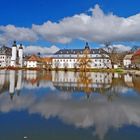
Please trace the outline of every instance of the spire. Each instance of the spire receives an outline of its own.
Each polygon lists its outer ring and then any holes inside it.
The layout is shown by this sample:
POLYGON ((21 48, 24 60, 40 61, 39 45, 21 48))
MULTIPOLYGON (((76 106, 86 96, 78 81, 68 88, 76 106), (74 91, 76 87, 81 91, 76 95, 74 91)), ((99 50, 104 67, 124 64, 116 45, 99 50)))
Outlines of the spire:
POLYGON ((21 43, 19 49, 23 49, 22 45, 21 43))
POLYGON ((16 42, 15 40, 13 43, 13 47, 17 47, 16 42))
POLYGON ((90 49, 88 42, 86 42, 85 49, 90 49))

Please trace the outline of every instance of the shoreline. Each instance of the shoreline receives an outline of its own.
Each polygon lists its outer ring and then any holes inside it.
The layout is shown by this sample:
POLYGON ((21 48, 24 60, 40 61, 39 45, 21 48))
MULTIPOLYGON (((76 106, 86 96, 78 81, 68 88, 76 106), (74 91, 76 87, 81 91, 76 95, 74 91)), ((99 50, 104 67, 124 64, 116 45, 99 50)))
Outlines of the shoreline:
POLYGON ((64 69, 52 69, 38 68, 26 68, 22 67, 24 68, 16 67, 2 67, 4 68, 0 68, 0 70, 28 70, 43 71, 63 71, 70 72, 68 71, 75 72, 107 72, 116 73, 120 73, 124 74, 127 73, 131 74, 140 75, 140 70, 131 70, 133 69, 129 70, 126 70, 121 68, 115 69, 96 69, 98 68, 94 69, 87 69, 87 71, 81 71, 78 69, 66 69, 68 70, 64 69))

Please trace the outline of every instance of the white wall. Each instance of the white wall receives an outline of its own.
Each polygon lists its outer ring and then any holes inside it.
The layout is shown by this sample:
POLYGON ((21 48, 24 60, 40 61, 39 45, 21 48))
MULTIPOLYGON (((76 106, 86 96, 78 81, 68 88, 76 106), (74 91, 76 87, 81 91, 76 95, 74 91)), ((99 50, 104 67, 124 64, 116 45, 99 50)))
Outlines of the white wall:
POLYGON ((27 61, 27 68, 36 68, 37 66, 37 61, 27 61))
MULTIPOLYGON (((55 66, 56 62, 58 64, 58 68, 65 68, 65 64, 67 64, 67 68, 75 68, 75 64, 77 63, 77 58, 65 58, 67 59, 63 58, 53 58, 52 63, 52 68, 56 68, 56 64, 55 66)), ((111 65, 111 61, 110 60, 106 58, 107 59, 100 59, 92 58, 91 68, 111 68, 112 66, 111 65)))
POLYGON ((129 67, 131 64, 131 60, 130 60, 126 59, 128 60, 123 60, 123 63, 125 67, 129 67))

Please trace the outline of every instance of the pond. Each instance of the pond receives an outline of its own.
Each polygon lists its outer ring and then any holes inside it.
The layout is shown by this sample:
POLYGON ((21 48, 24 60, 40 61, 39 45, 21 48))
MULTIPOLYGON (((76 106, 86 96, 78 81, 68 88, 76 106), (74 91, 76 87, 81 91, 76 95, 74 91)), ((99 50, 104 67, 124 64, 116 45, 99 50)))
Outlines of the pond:
POLYGON ((51 71, 53 72, 25 71, 20 70, 18 71, 10 70, 12 71, 0 70, 0 140, 21 140, 25 139, 30 140, 97 140, 140 140, 140 76, 138 76, 127 74, 110 73, 92 72, 84 73, 66 72, 58 71, 60 72, 51 71))

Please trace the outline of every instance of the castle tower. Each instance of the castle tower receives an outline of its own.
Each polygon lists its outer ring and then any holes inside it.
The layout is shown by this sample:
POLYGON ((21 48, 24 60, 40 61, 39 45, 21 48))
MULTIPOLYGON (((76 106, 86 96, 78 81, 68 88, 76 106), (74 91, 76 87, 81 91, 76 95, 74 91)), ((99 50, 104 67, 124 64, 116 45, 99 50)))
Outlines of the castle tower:
POLYGON ((85 49, 90 49, 88 42, 86 42, 85 49))
POLYGON ((12 48, 12 53, 11 62, 11 66, 16 67, 16 63, 17 55, 17 48, 16 41, 14 41, 12 48))
POLYGON ((19 66, 22 67, 23 67, 23 48, 21 43, 18 51, 19 59, 19 66))

